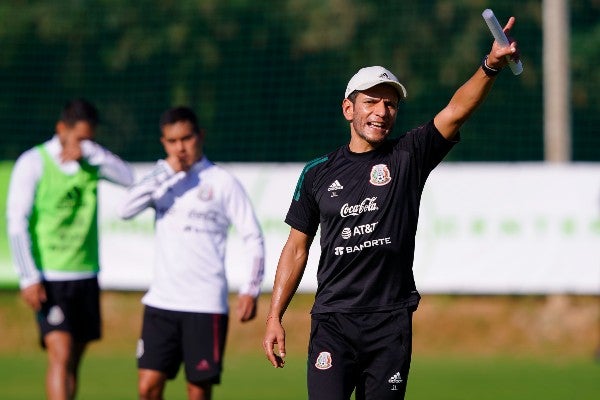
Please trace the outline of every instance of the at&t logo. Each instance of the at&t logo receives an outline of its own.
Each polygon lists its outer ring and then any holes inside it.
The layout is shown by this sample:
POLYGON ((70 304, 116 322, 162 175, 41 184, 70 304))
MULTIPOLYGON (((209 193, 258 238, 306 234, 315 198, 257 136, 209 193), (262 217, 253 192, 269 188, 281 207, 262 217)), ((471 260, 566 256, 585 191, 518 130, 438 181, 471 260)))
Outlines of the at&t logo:
POLYGON ((375 230, 375 226, 379 223, 377 222, 369 224, 359 225, 353 228, 347 227, 343 229, 341 234, 342 238, 347 239, 348 239, 353 236, 367 234, 367 233, 371 233, 375 230))

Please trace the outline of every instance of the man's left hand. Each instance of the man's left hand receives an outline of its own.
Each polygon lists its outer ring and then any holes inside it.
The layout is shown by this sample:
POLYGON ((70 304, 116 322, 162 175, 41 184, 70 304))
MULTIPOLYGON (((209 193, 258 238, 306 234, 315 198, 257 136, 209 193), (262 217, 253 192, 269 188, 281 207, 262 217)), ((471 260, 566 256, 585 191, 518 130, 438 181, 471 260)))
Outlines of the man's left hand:
POLYGON ((250 295, 239 295, 236 309, 238 320, 241 322, 246 322, 251 320, 255 318, 257 309, 257 299, 250 295))

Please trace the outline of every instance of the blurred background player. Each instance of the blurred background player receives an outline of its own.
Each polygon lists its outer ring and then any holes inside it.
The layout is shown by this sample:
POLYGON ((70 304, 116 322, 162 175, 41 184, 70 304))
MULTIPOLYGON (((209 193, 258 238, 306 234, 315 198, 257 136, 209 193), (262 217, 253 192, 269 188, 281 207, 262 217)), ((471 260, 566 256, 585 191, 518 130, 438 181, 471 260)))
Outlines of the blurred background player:
POLYGON ((124 161, 94 141, 98 117, 97 109, 85 99, 74 99, 65 105, 56 126, 56 133, 51 139, 23 153, 17 160, 11 175, 7 203, 8 232, 14 261, 20 282, 21 294, 26 303, 36 312, 43 347, 47 349, 48 363, 46 379, 46 391, 49 399, 73 399, 76 393, 78 368, 88 342, 101 338, 101 321, 97 275, 99 271, 97 207, 97 185, 101 178, 126 187, 134 182, 132 171, 124 161))
POLYGON ((253 319, 256 313, 257 301, 264 272, 264 246, 262 233, 250 201, 243 188, 233 176, 207 159, 203 154, 204 130, 199 127, 195 113, 187 107, 178 107, 166 111, 160 118, 161 142, 167 155, 166 159, 158 161, 152 171, 131 188, 121 211, 121 216, 126 219, 131 218, 148 208, 155 209, 155 241, 156 261, 153 281, 142 301, 145 305, 141 337, 138 344, 139 392, 141 399, 161 399, 167 379, 174 379, 182 361, 185 367, 189 400, 206 400, 212 397, 212 385, 220 382, 224 349, 228 323, 228 286, 225 270, 225 251, 229 229, 232 224, 243 240, 244 248, 235 250, 246 253, 248 280, 240 289, 236 311, 238 319, 243 322, 253 319))
MULTIPOLYGON (((349 81, 342 104, 342 112, 350 127, 350 143, 307 164, 300 177, 285 221, 292 227, 278 263, 263 346, 268 359, 276 367, 283 367, 285 354, 285 333, 281 320, 305 270, 310 246, 319 226, 321 230, 321 254, 317 275, 318 286, 312 314, 307 373, 309 399, 347 400, 355 390, 357 400, 404 399, 410 365, 412 344, 412 314, 418 305, 420 297, 415 285, 412 267, 420 199, 427 177, 457 142, 459 128, 484 100, 500 70, 507 65, 506 56, 518 57, 516 43, 503 49, 496 42, 473 76, 457 90, 446 107, 427 123, 395 139, 388 139, 395 123, 399 104, 406 96, 405 88, 390 71, 378 66, 362 68, 349 81), (280 354, 273 353, 276 344, 280 354)), ((504 29, 508 32, 515 22, 512 17, 504 29)))

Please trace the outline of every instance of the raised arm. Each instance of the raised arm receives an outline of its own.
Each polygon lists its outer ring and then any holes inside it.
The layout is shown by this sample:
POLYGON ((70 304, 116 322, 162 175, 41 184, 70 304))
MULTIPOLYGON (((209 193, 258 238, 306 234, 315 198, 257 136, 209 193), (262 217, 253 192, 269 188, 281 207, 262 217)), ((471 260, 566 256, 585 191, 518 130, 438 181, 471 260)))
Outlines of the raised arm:
MULTIPOLYGON (((495 80, 495 76, 491 76, 485 73, 481 66, 470 79, 457 90, 446 107, 437 114, 434 119, 434 123, 436 127, 445 138, 450 140, 454 138, 462 125, 485 99, 491 88, 495 80)), ((518 50, 516 42, 511 41, 511 46, 502 48, 494 41, 486 62, 487 66, 498 71, 507 65, 506 55, 512 58, 518 58, 518 50)), ((515 18, 511 17, 504 28, 505 33, 508 35, 514 24, 515 18)))
POLYGON ((168 190, 171 180, 175 180, 177 177, 175 173, 164 160, 159 160, 152 170, 138 182, 129 187, 123 203, 119 210, 119 214, 122 219, 130 219, 137 215, 149 207, 153 207, 155 199, 161 196, 168 190))
POLYGON ((131 186, 134 182, 134 177, 132 169, 130 165, 104 147, 90 140, 84 140, 81 144, 82 157, 86 159, 91 165, 99 166, 101 177, 113 183, 123 186, 131 186))
POLYGON ((273 289, 270 308, 267 318, 266 325, 266 331, 263 343, 263 347, 267 358, 275 368, 283 367, 285 354, 285 332, 282 325, 282 318, 293 296, 297 289, 302 277, 307 263, 309 251, 313 238, 297 230, 292 228, 288 238, 280 256, 277 268, 273 289), (276 343, 278 347, 279 355, 275 354, 274 349, 276 343))

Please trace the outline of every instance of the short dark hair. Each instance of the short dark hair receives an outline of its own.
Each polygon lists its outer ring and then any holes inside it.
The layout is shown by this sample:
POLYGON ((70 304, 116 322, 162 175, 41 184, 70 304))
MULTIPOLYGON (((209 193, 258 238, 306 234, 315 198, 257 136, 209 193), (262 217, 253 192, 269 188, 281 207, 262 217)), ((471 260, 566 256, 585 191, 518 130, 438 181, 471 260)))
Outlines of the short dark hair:
POLYGON ((191 122, 194 133, 200 133, 200 128, 198 122, 197 116, 191 108, 183 106, 178 106, 167 110, 161 115, 159 125, 161 129, 166 125, 170 125, 179 122, 191 122))
POLYGON ((85 99, 81 98, 77 98, 68 101, 64 106, 61 113, 60 118, 61 121, 70 126, 74 125, 78 122, 83 121, 89 123, 93 128, 99 123, 99 117, 97 109, 92 103, 85 99))
POLYGON ((353 103, 355 103, 357 97, 359 93, 359 91, 358 90, 354 90, 347 96, 347 100, 348 99, 353 103))

